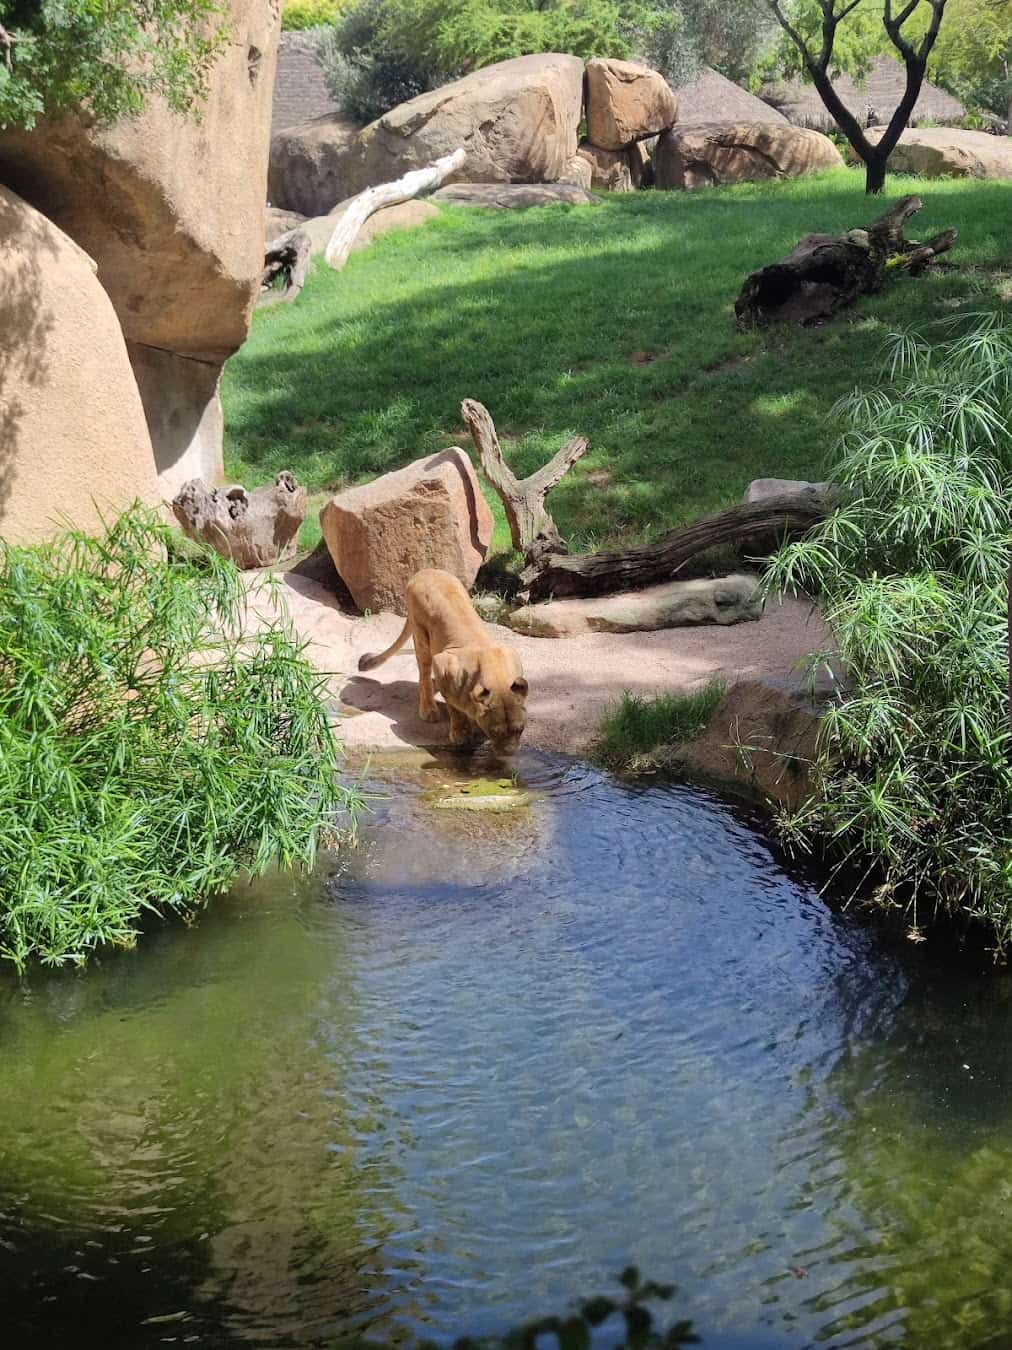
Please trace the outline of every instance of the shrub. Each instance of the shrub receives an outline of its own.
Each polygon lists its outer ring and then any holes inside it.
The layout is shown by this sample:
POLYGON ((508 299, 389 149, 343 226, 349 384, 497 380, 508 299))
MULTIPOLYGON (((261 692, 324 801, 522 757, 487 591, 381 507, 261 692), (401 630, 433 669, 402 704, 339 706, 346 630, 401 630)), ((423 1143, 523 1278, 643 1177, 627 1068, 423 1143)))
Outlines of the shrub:
POLYGON ((577 5, 560 0, 416 0, 356 0, 338 23, 322 35, 318 56, 330 94, 349 116, 370 121, 403 101, 465 73, 505 59, 538 52, 561 51, 580 56, 631 56, 645 33, 672 22, 640 0, 583 0, 577 5))
POLYGON ((789 838, 805 846, 817 839, 879 873, 878 901, 907 906, 915 928, 936 909, 986 920, 1002 948, 1012 939, 1012 743, 1008 723, 1008 574, 1012 536, 1012 326, 998 314, 948 320, 935 345, 908 333, 891 341, 891 384, 870 394, 854 393, 838 409, 844 420, 836 479, 849 490, 849 502, 802 540, 787 546, 773 559, 766 584, 775 590, 818 592, 839 647, 846 682, 824 721, 813 796, 784 826, 789 838))
POLYGON ((295 31, 310 29, 335 23, 347 5, 347 0, 285 0, 282 16, 282 30, 295 31))
POLYGON ((95 539, 74 532, 40 549, 0 546, 0 954, 21 969, 33 955, 50 964, 81 960, 100 943, 132 944, 146 912, 187 911, 230 884, 241 869, 260 874, 273 862, 311 864, 320 835, 340 808, 354 805, 338 780, 339 757, 321 698, 322 687, 281 620, 246 638, 239 633, 247 590, 234 564, 195 547, 173 553, 173 533, 146 510, 136 506, 95 539))
POLYGON ((327 90, 341 111, 356 121, 368 123, 394 107, 437 85, 440 81, 431 68, 422 63, 393 53, 381 39, 379 29, 382 0, 362 0, 348 12, 340 23, 322 30, 315 55, 322 69, 327 90))
POLYGON ((611 768, 633 773, 650 772, 658 766, 660 753, 692 740, 704 730, 713 712, 726 691, 725 683, 714 678, 699 690, 684 695, 662 694, 649 698, 636 696, 627 691, 602 719, 597 747, 597 757, 611 768))

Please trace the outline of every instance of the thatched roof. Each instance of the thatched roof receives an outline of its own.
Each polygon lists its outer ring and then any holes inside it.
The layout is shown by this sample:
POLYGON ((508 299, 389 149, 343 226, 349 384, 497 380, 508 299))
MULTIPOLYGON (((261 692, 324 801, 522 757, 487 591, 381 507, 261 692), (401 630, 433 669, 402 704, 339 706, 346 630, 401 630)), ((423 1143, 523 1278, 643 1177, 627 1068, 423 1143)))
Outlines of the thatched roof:
POLYGON ((775 109, 712 69, 704 68, 698 77, 689 84, 675 89, 678 100, 678 124, 710 122, 725 123, 783 122, 787 120, 775 109))
MULTIPOLYGON (((834 86, 846 106, 863 126, 885 124, 899 103, 905 88, 905 68, 887 56, 874 59, 865 80, 859 83, 847 75, 834 80, 834 86)), ((785 115, 795 125, 823 131, 834 130, 835 123, 812 85, 796 80, 763 89, 762 98, 785 115)), ((925 81, 908 124, 915 125, 923 121, 947 124, 962 120, 967 111, 955 97, 925 81)))

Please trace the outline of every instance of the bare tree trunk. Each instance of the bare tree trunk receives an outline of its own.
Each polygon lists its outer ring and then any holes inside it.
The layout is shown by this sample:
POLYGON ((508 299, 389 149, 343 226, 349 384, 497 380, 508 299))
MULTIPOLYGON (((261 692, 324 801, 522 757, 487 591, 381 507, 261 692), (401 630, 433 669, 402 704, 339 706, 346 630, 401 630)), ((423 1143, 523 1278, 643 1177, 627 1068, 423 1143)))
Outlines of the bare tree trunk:
POLYGON ((414 170, 391 182, 366 189, 351 200, 337 222, 325 252, 326 262, 336 270, 341 270, 363 223, 373 214, 384 207, 399 204, 437 187, 463 164, 467 154, 463 146, 421 169, 414 170))
POLYGON ((465 399, 461 405, 462 416, 478 452, 483 473, 501 498, 510 528, 513 547, 523 555, 528 568, 537 567, 548 555, 568 553, 568 549, 545 505, 546 496, 587 450, 589 441, 579 436, 566 443, 547 465, 526 479, 518 480, 505 462, 492 419, 486 408, 475 400, 465 399))
POLYGON ((746 279, 734 308, 739 328, 747 328, 781 322, 806 324, 826 320, 860 295, 880 291, 890 273, 901 269, 916 274, 953 245, 958 233, 952 228, 923 243, 903 237, 905 222, 923 206, 920 197, 907 196, 865 229, 853 229, 839 236, 807 235, 782 261, 758 269, 746 279))
POLYGON ((887 158, 876 153, 868 157, 865 162, 866 170, 866 193, 872 195, 880 193, 884 188, 886 177, 887 158))

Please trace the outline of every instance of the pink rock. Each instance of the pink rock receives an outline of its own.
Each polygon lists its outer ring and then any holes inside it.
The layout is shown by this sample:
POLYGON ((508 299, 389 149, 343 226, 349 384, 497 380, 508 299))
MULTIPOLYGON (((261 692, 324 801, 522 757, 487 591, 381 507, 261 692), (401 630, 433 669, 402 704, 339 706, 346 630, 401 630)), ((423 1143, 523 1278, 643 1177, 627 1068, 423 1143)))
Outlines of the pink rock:
POLYGON ((433 566, 447 570, 469 588, 489 550, 494 522, 470 460, 465 452, 455 446, 362 486, 338 493, 319 513, 323 535, 337 571, 361 610, 404 612, 404 592, 408 581, 420 569, 433 566))

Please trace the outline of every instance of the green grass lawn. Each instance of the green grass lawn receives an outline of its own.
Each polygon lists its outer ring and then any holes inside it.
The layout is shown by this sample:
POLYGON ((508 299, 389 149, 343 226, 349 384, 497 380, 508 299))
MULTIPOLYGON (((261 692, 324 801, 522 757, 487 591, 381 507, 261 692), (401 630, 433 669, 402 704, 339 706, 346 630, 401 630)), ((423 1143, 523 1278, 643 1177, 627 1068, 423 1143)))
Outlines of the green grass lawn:
MULTIPOLYGON (((469 445, 458 416, 461 398, 472 396, 488 405, 515 470, 527 474, 576 433, 589 436, 592 450, 549 499, 561 530, 577 548, 635 540, 734 502, 754 476, 820 477, 833 434, 826 417, 833 400, 856 385, 878 381, 883 338, 898 327, 918 326, 963 307, 999 304, 1012 293, 1012 184, 892 177, 883 200, 866 198, 859 172, 841 169, 821 177, 690 193, 645 192, 605 197, 599 205, 504 212, 450 209, 422 228, 383 236, 334 274, 320 261, 296 303, 257 313, 249 341, 227 365, 223 385, 228 476, 252 486, 290 468, 316 494, 364 480, 454 443, 469 445), (866 225, 901 195, 913 191, 926 203, 909 232, 921 238, 953 225, 960 233, 948 265, 917 279, 902 276, 825 328, 738 334, 732 306, 746 274, 786 253, 802 235, 866 225)), ((499 503, 492 500, 497 519, 496 548, 509 545, 499 503)), ((311 510, 302 543, 319 540, 318 524, 311 510)))

